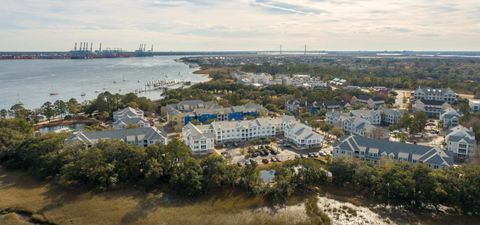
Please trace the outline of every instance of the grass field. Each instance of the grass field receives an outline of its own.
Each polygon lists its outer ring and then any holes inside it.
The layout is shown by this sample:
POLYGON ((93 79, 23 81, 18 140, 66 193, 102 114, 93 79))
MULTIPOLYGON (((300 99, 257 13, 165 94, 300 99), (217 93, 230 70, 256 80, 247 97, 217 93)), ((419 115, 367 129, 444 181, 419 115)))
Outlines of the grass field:
POLYGON ((80 225, 95 224, 103 225, 114 224, 227 224, 283 224, 308 223, 309 219, 306 214, 304 204, 293 204, 281 209, 275 210, 265 207, 262 199, 246 197, 238 193, 228 192, 216 193, 214 197, 210 196, 189 201, 176 197, 172 197, 163 193, 149 193, 133 188, 116 191, 98 193, 76 189, 69 190, 46 182, 39 182, 34 180, 25 173, 6 171, 0 167, 0 209, 15 207, 26 210, 44 217, 49 221, 56 224, 76 224, 80 225))

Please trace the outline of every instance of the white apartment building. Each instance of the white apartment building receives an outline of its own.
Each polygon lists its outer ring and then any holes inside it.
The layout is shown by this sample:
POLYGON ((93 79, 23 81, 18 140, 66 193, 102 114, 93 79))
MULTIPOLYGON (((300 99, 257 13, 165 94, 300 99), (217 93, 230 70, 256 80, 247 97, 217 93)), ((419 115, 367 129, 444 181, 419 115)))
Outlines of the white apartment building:
POLYGON ((215 142, 215 138, 213 133, 209 131, 209 125, 202 125, 196 126, 191 123, 189 123, 183 127, 182 132, 183 140, 186 145, 191 149, 193 154, 206 154, 212 152, 214 148, 215 142))
POLYGON ((453 152, 456 159, 462 161, 472 156, 476 148, 476 144, 475 135, 472 128, 468 129, 460 125, 450 129, 446 133, 445 140, 447 144, 447 150, 453 152))
POLYGON ((350 116, 361 118, 362 118, 368 121, 373 125, 380 125, 382 120, 381 111, 377 110, 353 110, 350 112, 350 116))
POLYGON ((323 136, 313 131, 311 127, 301 123, 297 121, 289 121, 282 124, 283 128, 284 136, 288 142, 292 143, 294 147, 301 150, 308 149, 316 148, 320 148, 323 142, 324 138, 323 136))
POLYGON ((387 108, 382 110, 382 121, 385 125, 389 125, 396 124, 404 114, 403 112, 397 109, 389 109, 387 108))
POLYGON ((420 87, 411 93, 412 99, 413 100, 428 100, 443 101, 448 103, 452 103, 457 101, 457 94, 454 92, 449 88, 442 89, 424 88, 420 88, 420 87))

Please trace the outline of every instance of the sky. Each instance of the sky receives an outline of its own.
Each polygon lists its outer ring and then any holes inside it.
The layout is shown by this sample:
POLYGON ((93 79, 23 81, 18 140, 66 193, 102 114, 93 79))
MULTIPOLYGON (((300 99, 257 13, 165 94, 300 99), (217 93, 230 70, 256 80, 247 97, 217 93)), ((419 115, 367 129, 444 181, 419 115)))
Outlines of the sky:
POLYGON ((102 43, 103 48, 121 48, 127 50, 137 49, 141 43, 146 43, 149 49, 153 43, 155 51, 219 51, 242 50, 251 51, 278 50, 281 44, 284 50, 303 50, 305 43, 308 50, 443 50, 476 51, 480 50, 480 0, 281 0, 0 0, 0 51, 63 51, 73 49, 75 42, 94 42, 94 48, 98 48, 98 43, 102 43))

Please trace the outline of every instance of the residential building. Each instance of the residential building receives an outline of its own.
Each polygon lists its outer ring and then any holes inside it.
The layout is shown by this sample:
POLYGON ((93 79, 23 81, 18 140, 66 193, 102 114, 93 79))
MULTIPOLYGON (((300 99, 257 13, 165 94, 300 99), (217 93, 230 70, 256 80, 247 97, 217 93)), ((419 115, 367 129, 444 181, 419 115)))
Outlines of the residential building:
POLYGON ((191 100, 187 101, 184 101, 177 104, 168 105, 162 108, 162 114, 166 115, 168 121, 173 121, 185 125, 192 121, 197 120, 202 123, 204 123, 210 120, 218 121, 237 120, 242 120, 248 117, 257 117, 266 113, 267 110, 262 106, 257 104, 248 104, 239 106, 223 107, 211 102, 205 102, 198 100, 191 100))
POLYGON ((440 116, 441 112, 451 107, 448 103, 444 101, 434 100, 416 100, 414 104, 412 106, 412 110, 414 113, 417 112, 423 112, 427 113, 428 116, 432 118, 437 118, 440 116))
POLYGON ((404 112, 400 110, 396 109, 392 109, 386 108, 381 110, 382 118, 382 123, 386 125, 389 125, 396 124, 404 114, 404 112))
POLYGON ((126 118, 140 118, 144 119, 144 113, 143 111, 139 109, 136 109, 129 107, 113 112, 113 120, 116 121, 126 118))
POLYGON ((377 109, 385 105, 385 102, 384 97, 378 96, 374 96, 372 97, 364 95, 358 95, 360 96, 356 96, 352 97, 351 102, 352 105, 358 104, 362 104, 367 106, 370 109, 377 109))
POLYGON ((312 103, 309 108, 309 111, 312 115, 316 114, 321 110, 331 111, 334 110, 340 110, 350 104, 343 102, 345 101, 316 101, 312 103))
POLYGON ((108 140, 112 139, 121 140, 129 144, 133 145, 137 145, 146 147, 149 145, 157 143, 166 144, 168 143, 168 138, 166 133, 157 129, 153 127, 145 127, 143 128, 121 129, 117 130, 113 130, 90 132, 75 132, 66 139, 66 143, 70 143, 74 142, 79 141, 83 143, 88 147, 90 147, 97 143, 101 140, 108 140))
POLYGON ((136 117, 127 117, 118 120, 113 123, 112 125, 114 129, 123 129, 131 127, 149 127, 151 126, 150 122, 142 118, 136 117))
POLYGON ((469 105, 472 111, 475 112, 480 112, 480 99, 469 99, 469 105))
POLYGON ((276 135, 278 123, 280 122, 274 121, 278 119, 266 118, 258 118, 254 120, 228 121, 216 121, 210 124, 208 128, 209 132, 213 133, 215 137, 215 143, 218 144, 230 142, 239 142, 246 141, 259 138, 264 138, 273 137, 276 135))
POLYGON ((387 140, 372 139, 355 135, 351 135, 337 142, 333 146, 333 157, 336 158, 341 157, 354 158, 374 162, 378 162, 383 157, 395 160, 408 162, 413 164, 420 163, 426 164, 433 168, 443 168, 453 165, 453 157, 447 152, 443 151, 437 147, 433 147, 402 143, 398 142, 391 142, 387 140))
POLYGON ((210 125, 200 125, 196 126, 191 123, 189 123, 183 127, 182 132, 183 140, 186 145, 191 149, 193 154, 206 154, 212 152, 214 149, 215 141, 215 137, 214 133, 209 131, 210 125))
POLYGON ((323 136, 313 131, 311 127, 301 123, 298 121, 289 121, 282 126, 284 126, 283 130, 284 136, 289 143, 293 144, 293 147, 300 150, 311 149, 316 148, 320 148, 323 142, 324 138, 323 136))
POLYGON ((307 101, 294 100, 290 100, 285 103, 285 108, 286 110, 294 115, 298 116, 305 112, 308 112, 309 104, 307 101))
POLYGON ((440 120, 444 129, 449 129, 449 128, 457 126, 459 123, 460 117, 462 116, 459 112, 452 108, 448 108, 443 111, 442 112, 439 118, 440 118, 440 120))
POLYGON ((445 141, 447 144, 447 150, 452 152, 457 160, 462 161, 471 157, 476 149, 476 145, 475 134, 472 128, 466 128, 460 125, 450 129, 446 131, 445 141))
POLYGON ((377 86, 369 88, 370 93, 374 94, 372 95, 377 95, 388 96, 390 92, 390 89, 386 87, 380 86, 377 86))
POLYGON ((387 129, 377 126, 372 125, 371 122, 363 118, 357 117, 349 117, 348 119, 344 119, 342 122, 342 129, 343 129, 345 133, 378 139, 388 139, 389 137, 389 132, 387 129))
POLYGON ((122 129, 126 128, 130 126, 135 127, 150 127, 151 125, 149 121, 145 119, 143 110, 136 109, 129 107, 113 112, 113 119, 114 121, 112 125, 114 129, 122 129))
POLYGON ((446 102, 450 104, 457 101, 457 94, 454 92, 449 88, 442 89, 424 88, 419 87, 418 89, 417 89, 411 93, 412 101, 421 100, 428 100, 441 101, 446 102))
POLYGON ((351 111, 350 112, 350 116, 361 118, 362 118, 368 121, 373 125, 380 125, 382 120, 381 111, 377 110, 353 110, 351 111))

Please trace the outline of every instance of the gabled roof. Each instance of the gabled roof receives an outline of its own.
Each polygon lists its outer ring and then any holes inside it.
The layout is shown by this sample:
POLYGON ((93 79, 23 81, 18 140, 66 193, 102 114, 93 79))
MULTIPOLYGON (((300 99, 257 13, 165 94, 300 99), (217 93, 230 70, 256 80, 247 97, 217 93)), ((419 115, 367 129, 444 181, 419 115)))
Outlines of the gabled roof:
POLYGON ((92 144, 98 140, 105 139, 125 139, 130 136, 134 136, 143 140, 162 140, 166 139, 167 135, 164 131, 161 131, 153 127, 147 127, 145 128, 121 129, 117 130, 113 130, 90 132, 78 132, 74 133, 67 138, 66 142, 71 142, 75 140, 80 140, 92 144))
POLYGON ((419 145, 402 143, 398 142, 391 142, 386 140, 376 139, 372 139, 359 136, 352 135, 333 144, 335 148, 340 148, 346 151, 357 151, 361 148, 365 148, 367 153, 368 153, 370 149, 378 149, 379 155, 385 155, 384 153, 388 154, 386 155, 404 156, 408 154, 408 160, 411 161, 413 157, 414 159, 417 158, 416 155, 420 156, 419 160, 425 163, 433 165, 446 166, 453 165, 453 160, 452 156, 448 153, 441 150, 436 147, 423 146, 419 145))
POLYGON ((462 140, 462 139, 469 143, 474 144, 476 143, 475 138, 475 134, 472 128, 468 129, 460 125, 455 127, 454 127, 446 131, 446 135, 445 138, 447 142, 451 142, 449 141, 456 142, 462 140))
POLYGON ((130 125, 135 125, 141 122, 148 124, 149 122, 146 120, 142 118, 136 117, 124 117, 126 118, 122 118, 114 122, 113 125, 116 126, 121 124, 130 125))

